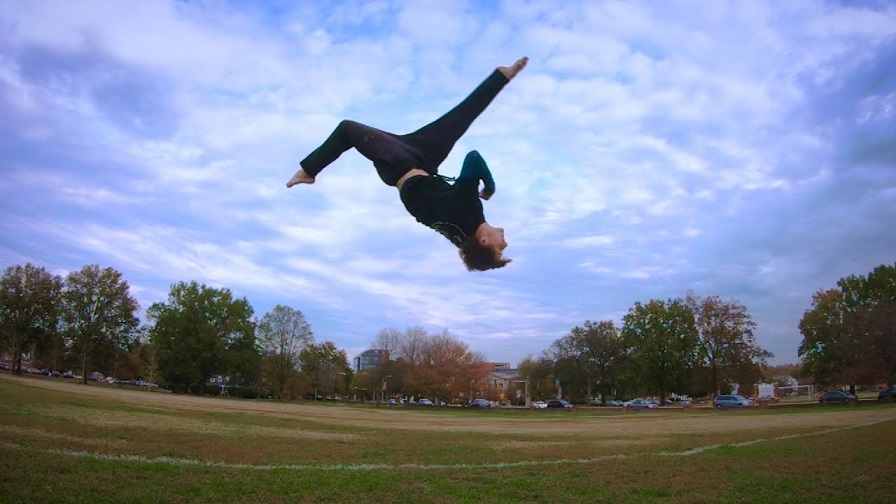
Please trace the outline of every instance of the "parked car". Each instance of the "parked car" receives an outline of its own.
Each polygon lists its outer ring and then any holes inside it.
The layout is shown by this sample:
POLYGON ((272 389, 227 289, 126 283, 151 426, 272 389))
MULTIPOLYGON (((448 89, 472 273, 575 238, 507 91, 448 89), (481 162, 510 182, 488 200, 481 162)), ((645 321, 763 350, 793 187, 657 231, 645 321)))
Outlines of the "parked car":
MULTIPOLYGON (((879 391, 878 398, 878 400, 884 400, 888 398, 888 394, 886 389, 879 391)), ((896 387, 894 387, 890 392, 889 397, 896 399, 896 387)))
POLYGON ((433 406, 434 404, 432 401, 426 398, 421 398, 418 402, 419 405, 424 406, 433 406))
POLYGON ((635 409, 653 409, 658 407, 657 403, 651 400, 642 398, 636 398, 636 399, 622 403, 624 407, 635 409))
POLYGON ((470 404, 471 409, 472 408, 490 408, 492 404, 488 401, 484 399, 474 399, 470 404))
POLYGON ((533 408, 538 409, 546 409, 548 404, 544 401, 537 401, 532 404, 533 408))
POLYGON ((620 407, 624 406, 624 402, 620 400, 611 400, 607 402, 607 406, 620 407))
POLYGON ((857 397, 839 390, 831 391, 822 392, 818 400, 819 404, 851 404, 856 402, 857 397))
POLYGON ((567 401, 562 399, 553 399, 546 402, 546 408, 572 409, 573 405, 567 401))
POLYGON ((729 395, 721 395, 716 397, 713 401, 713 406, 717 408, 742 407, 748 407, 753 405, 753 401, 741 395, 733 394, 729 395))

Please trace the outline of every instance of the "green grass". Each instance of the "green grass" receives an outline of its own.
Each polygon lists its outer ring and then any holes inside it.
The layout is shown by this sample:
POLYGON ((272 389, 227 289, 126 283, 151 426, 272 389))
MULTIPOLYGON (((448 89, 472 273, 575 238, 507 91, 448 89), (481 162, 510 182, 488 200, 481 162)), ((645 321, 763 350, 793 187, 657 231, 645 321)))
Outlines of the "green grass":
POLYGON ((864 405, 846 408, 755 409, 723 412, 700 408, 684 411, 637 413, 588 409, 569 414, 556 412, 443 410, 293 404, 215 399, 111 390, 95 395, 99 387, 47 382, 1 375, 0 384, 0 502, 128 502, 321 502, 430 503, 611 502, 716 503, 889 502, 893 500, 892 469, 896 464, 896 405, 864 405))

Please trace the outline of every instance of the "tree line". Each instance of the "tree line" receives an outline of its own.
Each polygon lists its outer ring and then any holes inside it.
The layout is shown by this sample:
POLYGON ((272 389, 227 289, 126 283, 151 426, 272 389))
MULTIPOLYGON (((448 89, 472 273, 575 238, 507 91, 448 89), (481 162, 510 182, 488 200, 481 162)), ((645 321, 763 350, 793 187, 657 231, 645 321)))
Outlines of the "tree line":
POLYGON ((520 373, 528 379, 531 395, 541 398, 561 395, 575 402, 590 402, 596 398, 605 403, 610 399, 646 395, 658 396, 663 403, 671 394, 712 395, 729 392, 733 386, 739 385, 741 391, 748 390, 763 377, 763 369, 773 354, 759 347, 754 335, 756 325, 745 306, 736 301, 724 301, 716 296, 702 298, 689 291, 685 298, 639 302, 630 308, 619 324, 610 320, 585 322, 551 344, 538 358, 528 357, 520 366, 520 373))
MULTIPOLYGON (((0 282, 0 351, 13 357, 13 372, 21 373, 24 354, 52 369, 75 366, 86 383, 90 371, 157 382, 177 392, 209 393, 229 389, 247 397, 265 396, 277 399, 318 398, 342 395, 379 400, 394 394, 425 396, 444 403, 480 396, 496 399, 511 392, 494 390, 482 380, 492 369, 481 355, 448 331, 432 334, 419 327, 382 329, 370 345, 390 356, 373 370, 353 374, 345 352, 329 341, 316 344, 312 329, 301 311, 280 304, 258 319, 247 299, 235 297, 229 289, 209 287, 192 281, 172 284, 166 301, 149 305, 143 326, 135 314, 140 310, 120 272, 92 264, 62 277, 30 264, 7 267, 0 282)), ((552 343, 538 358, 530 356, 519 365, 519 381, 527 382, 532 398, 560 396, 579 402, 647 394, 664 399, 671 394, 712 395, 729 391, 735 384, 747 391, 760 380, 772 354, 758 346, 754 334, 756 325, 746 307, 737 301, 725 301, 716 296, 702 297, 690 292, 682 298, 635 303, 620 321, 586 321, 552 343)), ((896 268, 882 265, 866 276, 851 276, 840 280, 837 288, 817 292, 798 326, 804 337, 799 349, 803 375, 822 385, 883 382, 892 387, 896 377, 896 268)))
POLYGON ((11 356, 13 373, 22 374, 24 357, 49 369, 78 368, 83 384, 95 370, 116 377, 157 382, 176 392, 203 393, 231 389, 244 396, 299 397, 346 389, 352 375, 344 352, 331 342, 316 344, 310 326, 300 311, 279 305, 258 320, 247 299, 235 297, 229 289, 211 287, 195 282, 180 282, 171 286, 167 301, 151 304, 146 311, 147 324, 141 325, 137 315, 139 306, 122 274, 112 268, 88 265, 63 277, 29 263, 6 268, 0 281, 0 353, 11 356))

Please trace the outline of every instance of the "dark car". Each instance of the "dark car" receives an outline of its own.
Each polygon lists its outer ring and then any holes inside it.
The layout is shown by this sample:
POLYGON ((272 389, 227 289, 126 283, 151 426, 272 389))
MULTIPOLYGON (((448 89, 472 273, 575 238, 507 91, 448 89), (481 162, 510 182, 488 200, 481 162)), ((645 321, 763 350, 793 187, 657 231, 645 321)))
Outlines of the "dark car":
POLYGON ((471 409, 472 408, 487 408, 491 407, 491 403, 488 401, 484 399, 474 399, 470 404, 471 409))
POLYGON ((838 390, 836 391, 828 391, 821 393, 818 400, 819 404, 850 404, 856 402, 856 396, 838 390))
MULTIPOLYGON (((888 394, 886 389, 879 391, 878 398, 878 400, 885 400, 888 398, 888 394)), ((890 392, 889 397, 891 398, 896 399, 896 387, 894 387, 890 392)))
POLYGON ((566 400, 558 399, 547 401, 547 408, 572 409, 573 405, 566 400))

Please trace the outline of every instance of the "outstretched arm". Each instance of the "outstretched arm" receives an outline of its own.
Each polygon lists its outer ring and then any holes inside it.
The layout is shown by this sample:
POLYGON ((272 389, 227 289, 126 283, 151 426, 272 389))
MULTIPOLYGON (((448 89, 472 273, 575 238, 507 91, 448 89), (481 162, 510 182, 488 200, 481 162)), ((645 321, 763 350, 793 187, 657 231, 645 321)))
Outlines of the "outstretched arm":
POLYGON ((493 195, 496 189, 495 183, 492 175, 485 161, 477 150, 472 150, 466 156, 460 174, 457 179, 458 182, 465 180, 475 180, 478 187, 479 180, 483 182, 483 188, 479 194, 482 199, 487 200, 493 195))

